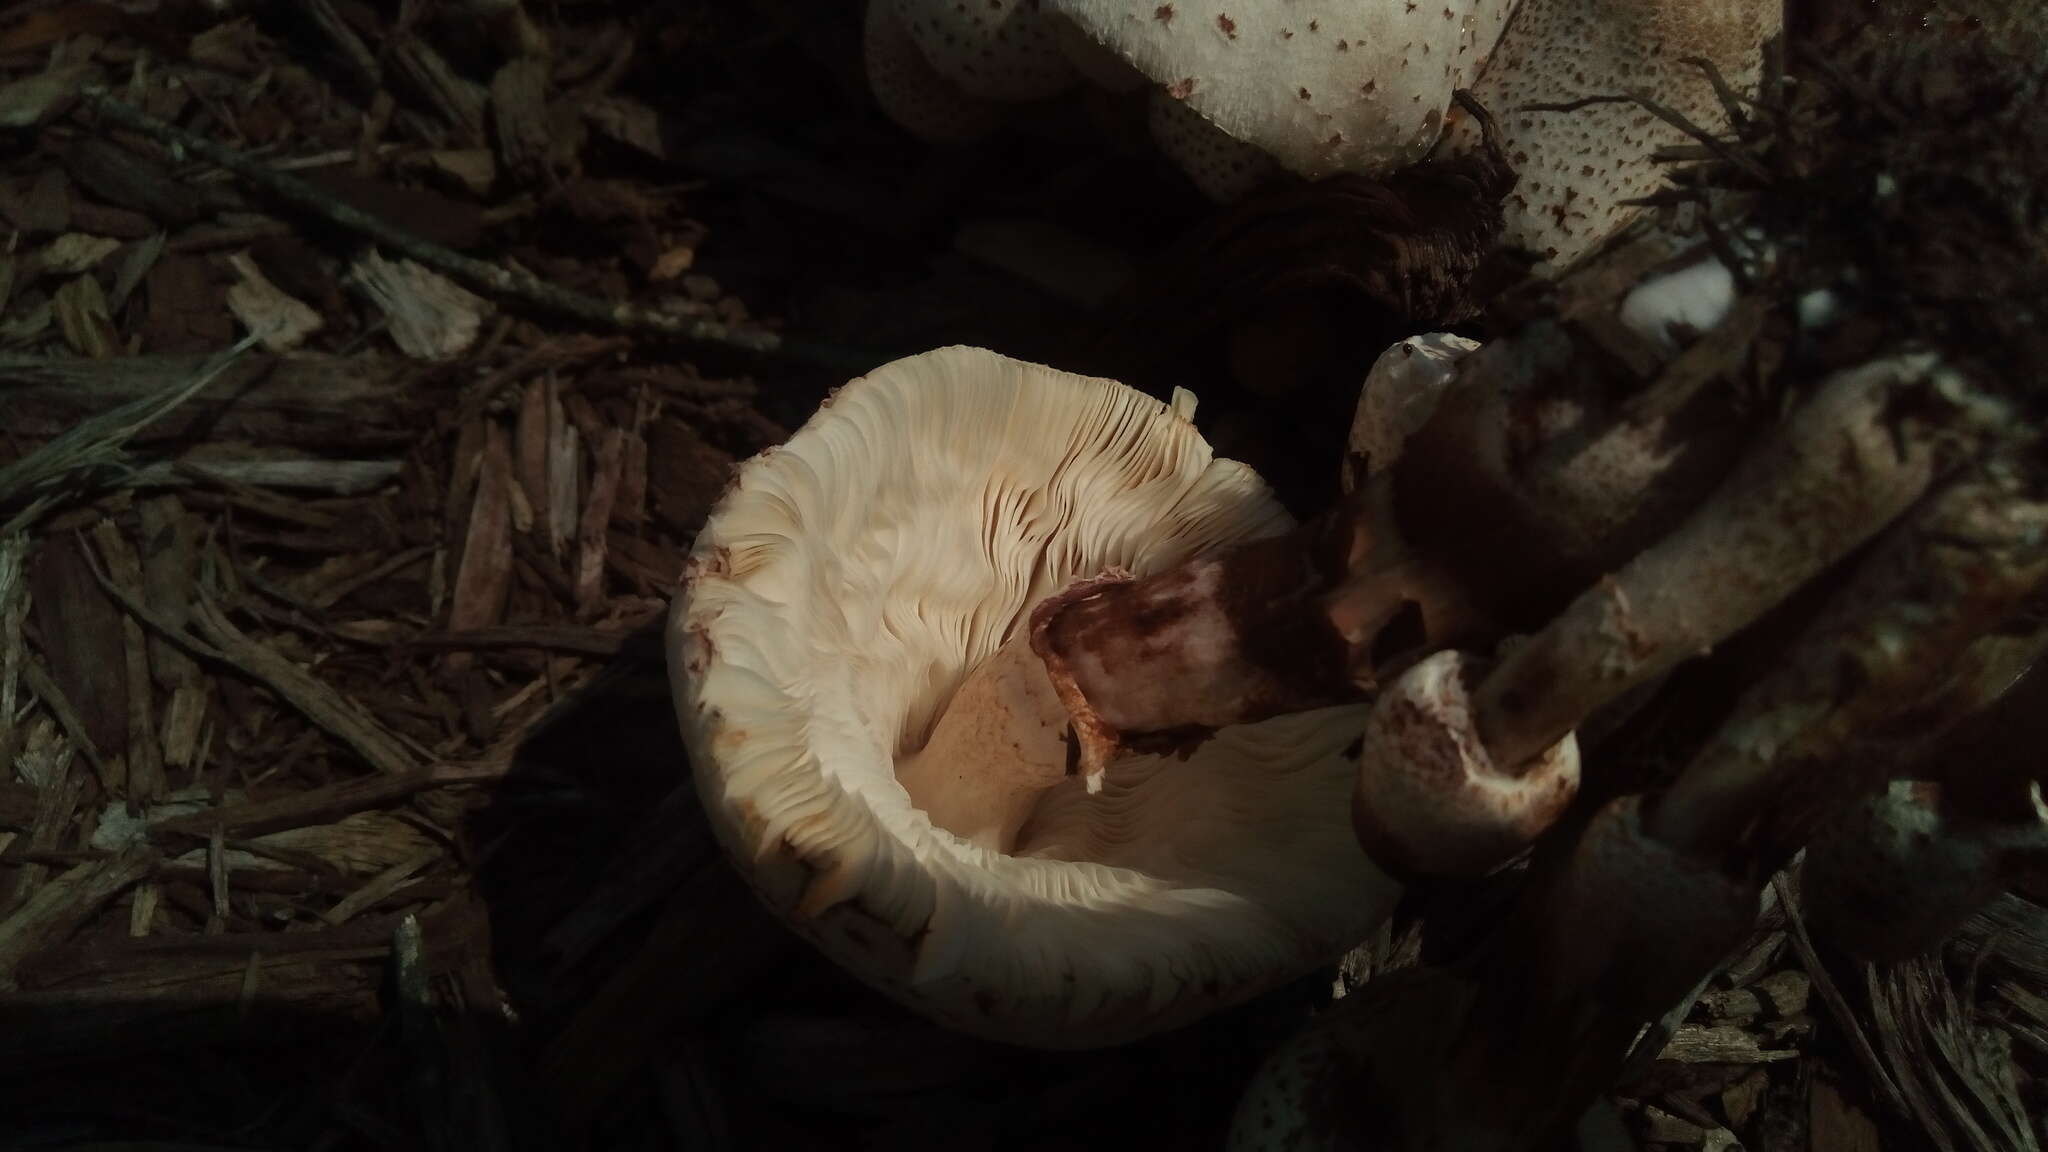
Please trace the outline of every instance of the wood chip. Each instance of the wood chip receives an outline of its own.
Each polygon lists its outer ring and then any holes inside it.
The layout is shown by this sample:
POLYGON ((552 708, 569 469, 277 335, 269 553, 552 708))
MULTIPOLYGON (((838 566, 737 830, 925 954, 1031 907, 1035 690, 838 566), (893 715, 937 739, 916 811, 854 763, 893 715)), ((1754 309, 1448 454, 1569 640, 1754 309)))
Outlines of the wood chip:
POLYGON ((205 638, 220 649, 222 656, 248 675, 267 686, 311 720, 343 742, 379 771, 400 776, 416 770, 414 756, 389 732, 319 680, 266 645, 252 639, 235 627, 212 601, 202 594, 195 608, 194 623, 205 638))
POLYGON ((175 228, 195 223, 221 202, 217 192, 203 189, 178 178, 163 166, 111 141, 109 137, 97 135, 81 138, 61 155, 65 169, 79 184, 103 200, 136 211, 175 228))
POLYGON ((153 834, 207 836, 216 825, 233 837, 253 837, 313 826, 339 826, 352 814, 389 805, 434 788, 487 783, 503 777, 507 761, 489 761, 470 765, 447 765, 417 769, 401 775, 371 777, 301 790, 290 795, 166 819, 153 826, 153 834))
POLYGON ((1893 1078, 1934 1146, 1945 1152, 2039 1152, 2040 1143, 2016 1081, 2009 1037, 2000 1030, 1984 1026, 1961 1004, 1954 987, 1939 961, 1924 957, 1882 969, 1866 964, 1864 974, 1877 1036, 1893 1078))
POLYGON ((1799 1015, 1806 1010, 1811 981, 1804 973, 1786 969, 1745 987, 1705 993, 1700 998, 1700 1006, 1716 1020, 1745 1020, 1763 1016, 1778 1020, 1799 1015))
POLYGON ((162 354, 206 351, 230 342, 234 336, 234 321, 226 305, 226 284, 218 280, 203 257, 174 252, 155 263, 143 278, 146 307, 143 329, 144 345, 149 351, 162 354))
POLYGON ((91 271, 121 247, 120 241, 105 237, 72 232, 57 237, 32 256, 33 268, 40 273, 55 276, 76 276, 91 271))
POLYGON ((160 889, 154 883, 141 883, 132 891, 128 932, 131 937, 141 938, 150 936, 160 898, 160 889))
POLYGON ((614 428, 605 430, 596 440, 594 467, 587 499, 579 521, 577 560, 573 580, 576 604, 580 615, 587 617, 601 608, 608 528, 624 464, 624 433, 614 428))
POLYGON ((435 845, 432 849, 391 866, 345 897, 321 915, 321 919, 331 925, 343 924, 396 891, 416 873, 441 858, 443 854, 439 846, 435 845))
POLYGON ((491 82, 491 107, 495 130, 493 134, 503 168, 522 184, 539 185, 545 184, 559 137, 551 122, 547 98, 550 62, 535 56, 510 60, 499 68, 491 82))
POLYGON ((1731 1125, 1738 1129, 1746 1129, 1769 1088, 1770 1083, 1769 1072, 1758 1067, 1721 1093, 1722 1110, 1731 1125))
POLYGON ((353 263, 347 280, 361 290, 385 315, 393 342, 408 356, 433 361, 450 359, 469 349, 479 337, 483 320, 495 311, 489 302, 410 258, 389 261, 373 250, 353 263))
POLYGON ((85 84, 95 70, 89 63, 80 61, 62 65, 39 74, 23 78, 0 87, 0 127, 18 129, 37 127, 63 114, 76 102, 85 84))
POLYGON ((648 495, 654 517, 663 525, 685 537, 693 537, 709 511, 730 484, 734 463, 730 456, 708 442, 684 421, 672 417, 652 420, 647 429, 648 495))
POLYGON ((53 296, 53 304, 58 325, 67 344, 79 355, 94 359, 105 359, 114 355, 118 342, 107 299, 97 279, 89 275, 81 275, 64 283, 53 296))
POLYGON ((548 540, 551 556, 562 557, 575 530, 580 488, 580 439, 577 429, 568 419, 559 395, 550 389, 547 492, 545 504, 547 510, 548 540))
POLYGON ((1818 1076, 1812 1081, 1809 1091, 1809 1146, 1818 1152, 1884 1152, 1885 1145, 1876 1123, 1841 1092, 1829 1078, 1818 1076))
POLYGON ((603 135, 656 159, 667 160, 668 152, 662 131, 660 114, 649 106, 628 97, 610 95, 586 104, 583 111, 585 118, 603 135))
POLYGON ((109 296, 109 307, 118 315, 164 253, 168 235, 161 231, 154 231, 146 237, 127 245, 116 272, 114 285, 109 296))
POLYGON ((6 781, 20 745, 20 731, 17 721, 23 654, 22 628, 29 609, 29 595, 26 564, 29 542, 25 534, 17 533, 0 539, 0 782, 6 781))
POLYGON ((239 280, 225 292, 228 307, 247 329, 258 338, 267 350, 277 353, 290 352, 303 345, 307 338, 324 327, 324 319, 312 307, 286 293, 269 280, 248 253, 239 251, 228 258, 239 280))
MULTIPOLYGON (((121 614, 91 579, 92 567, 78 540, 67 535, 45 539, 34 551, 29 568, 32 614, 42 638, 41 654, 64 703, 51 702, 62 720, 66 711, 75 714, 85 742, 87 755, 95 760, 124 746, 130 731, 121 614)), ((102 783, 116 791, 122 783, 106 778, 102 783)))
POLYGON ((69 228, 71 220, 71 198, 69 177, 61 168, 45 166, 35 178, 26 194, 18 200, 6 205, 6 215, 14 226, 28 236, 61 233, 69 228))
POLYGON ((538 524, 549 525, 549 456, 553 433, 552 413, 554 406, 551 375, 541 374, 528 381, 521 391, 513 430, 514 458, 516 477, 538 524))
POLYGON ((498 174, 496 157, 489 149, 435 149, 417 158, 412 169, 438 178, 479 199, 487 197, 496 183, 498 174))
POLYGON ((501 620, 510 586, 513 564, 509 486, 513 483, 509 443, 504 430, 494 422, 486 426, 481 462, 449 612, 449 630, 462 631, 489 627, 501 620))
POLYGON ((16 987, 16 970, 30 953, 65 939, 103 906, 149 874, 157 859, 156 851, 145 846, 133 848, 112 857, 74 867, 43 886, 25 904, 0 923, 0 991, 16 987))
MULTIPOLYGON (((132 617, 123 616, 121 625, 127 693, 126 796, 139 803, 149 804, 163 794, 165 785, 154 705, 148 643, 142 624, 132 617)), ((110 579, 130 596, 143 597, 145 582, 140 561, 133 547, 112 521, 102 519, 94 528, 94 536, 110 579)))
POLYGON ((1697 1146, 1703 1141, 1704 1131, 1699 1125, 1652 1105, 1644 1105, 1642 1112, 1644 1123, 1644 1139, 1653 1143, 1675 1144, 1690 1147, 1697 1146))
POLYGON ((1712 1063, 1735 1064, 1765 1063, 1796 1059, 1800 1054, 1794 1050, 1769 1050, 1763 1049, 1757 1036, 1741 1028, 1730 1026, 1706 1026, 1687 1024, 1679 1028, 1659 1055, 1660 1059, 1688 1063, 1712 1063))

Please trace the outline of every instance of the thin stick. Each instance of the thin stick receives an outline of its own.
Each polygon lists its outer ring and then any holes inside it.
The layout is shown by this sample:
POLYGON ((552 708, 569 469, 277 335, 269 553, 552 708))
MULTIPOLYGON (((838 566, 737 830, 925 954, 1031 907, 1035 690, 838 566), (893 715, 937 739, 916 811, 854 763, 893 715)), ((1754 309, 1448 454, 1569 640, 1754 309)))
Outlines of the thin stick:
POLYGON ((1789 939, 1812 980, 1814 990, 1822 999, 1838 1026, 1842 1028, 1855 1055, 1894 1111, 1902 1118, 1917 1119, 1899 1087, 1886 1070, 1851 1007, 1834 982, 1814 947, 1784 874, 1780 873, 1773 881, 1786 918, 1789 939))
POLYGON ((221 167, 267 193, 420 263, 468 283, 472 287, 604 327, 655 332, 760 352, 779 350, 781 337, 765 330, 732 326, 719 321, 671 314, 632 304, 612 303, 554 286, 530 274, 469 257, 428 242, 377 217, 334 199, 305 181, 245 155, 182 130, 101 92, 87 96, 95 110, 108 120, 221 167))

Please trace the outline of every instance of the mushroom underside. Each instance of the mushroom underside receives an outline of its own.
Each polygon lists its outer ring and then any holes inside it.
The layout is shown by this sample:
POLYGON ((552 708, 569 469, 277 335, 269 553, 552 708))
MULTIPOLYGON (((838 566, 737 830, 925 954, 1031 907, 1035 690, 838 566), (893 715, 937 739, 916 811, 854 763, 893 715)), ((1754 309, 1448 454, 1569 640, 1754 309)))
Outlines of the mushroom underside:
POLYGON ((1130 388, 954 347, 899 361, 846 386, 786 445, 748 464, 700 537, 670 623, 672 671, 696 780, 722 841, 770 902, 838 962, 920 1012, 973 1032, 1051 1048, 1118 1043, 1183 1022, 1332 960, 1387 913, 1399 890, 1356 846, 1347 812, 1354 771, 1343 753, 1364 728, 1363 707, 1329 708, 1224 730, 1185 758, 1127 755, 1111 764, 1097 793, 1069 768, 1065 717, 1024 637, 1032 607, 1076 581, 1118 568, 1141 574, 1177 565, 1203 550, 1285 531, 1288 517, 1248 468, 1215 458, 1183 414, 1130 388))

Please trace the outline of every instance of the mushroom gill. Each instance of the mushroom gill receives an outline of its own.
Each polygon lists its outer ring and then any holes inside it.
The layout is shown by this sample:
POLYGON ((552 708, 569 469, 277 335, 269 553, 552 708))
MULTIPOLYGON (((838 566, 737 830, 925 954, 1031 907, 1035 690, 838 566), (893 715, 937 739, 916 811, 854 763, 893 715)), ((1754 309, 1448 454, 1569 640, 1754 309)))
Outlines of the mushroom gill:
POLYGON ((1069 768, 1065 716, 1029 643, 1033 608, 1107 572, 1160 572, 1213 549, 1285 533, 1291 521, 1252 471, 1214 456, 1187 418, 1187 401, 1167 405, 1123 386, 957 346, 894 361, 842 387, 787 443, 745 464, 697 540, 668 627, 671 680, 698 790, 727 854, 790 925, 853 973, 925 1015, 978 1034, 1056 1049, 1119 1043, 1179 1024, 1330 963, 1388 913, 1400 889, 1359 849, 1348 820, 1354 769, 1343 754, 1364 726, 1362 706, 1323 708, 1223 730, 1184 759, 1130 751, 1104 766, 1098 785, 1069 768))

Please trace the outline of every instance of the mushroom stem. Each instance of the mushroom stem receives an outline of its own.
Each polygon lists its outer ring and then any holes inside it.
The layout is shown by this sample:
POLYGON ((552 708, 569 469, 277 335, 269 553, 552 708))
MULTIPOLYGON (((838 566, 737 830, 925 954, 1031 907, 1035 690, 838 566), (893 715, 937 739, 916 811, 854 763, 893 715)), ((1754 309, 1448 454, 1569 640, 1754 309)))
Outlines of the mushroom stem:
POLYGON ((1518 764, 1547 748, 1610 700, 1732 635, 1883 529, 1921 495, 1934 475, 1935 451, 1923 422, 1900 411, 1907 397, 1925 391, 1935 365, 1929 357, 1904 357, 1879 361, 1834 376, 1683 525, 1579 597, 1543 630, 1510 652, 1474 693, 1482 737, 1497 764, 1518 764))
POLYGON ((1031 645, 1046 664, 1082 739, 1082 769, 1093 776, 1120 745, 1171 745, 1223 726, 1340 701, 1351 695, 1349 647, 1321 606, 1322 597, 1339 584, 1367 544, 1359 507, 1346 506, 1293 532, 1210 554, 1144 579, 1110 578, 1078 585, 1039 604, 1031 615, 1031 645))
POLYGON ((1682 853, 1721 856, 1746 847, 1755 875, 1769 875, 1806 840, 1819 814, 1842 803, 1840 797, 1866 797, 1900 761, 1850 751, 1885 729, 1951 727, 1954 721, 1915 708, 1978 635, 2009 616, 2048 574, 2048 557, 2039 544, 2048 523, 2048 505, 2029 501, 1993 475, 1950 484, 1887 535, 1766 677, 1749 690, 1655 806, 1649 823, 1656 837, 1682 853))
MULTIPOLYGON (((1670 272, 1671 240, 1649 235, 1558 286, 1558 314, 1461 356, 1450 384, 1407 383, 1406 394, 1362 398, 1368 423, 1382 405, 1415 405, 1374 442, 1391 458, 1367 460, 1361 487, 1340 507, 1286 536, 1194 561, 1184 568, 1040 606, 1040 646, 1081 728, 1098 733, 1083 745, 1105 748, 1163 733, 1171 743, 1208 729, 1320 706, 1368 692, 1429 653, 1451 645, 1489 646, 1509 621, 1545 619, 1599 573, 1637 553, 1720 482, 1754 419, 1736 411, 1730 386, 1768 313, 1760 301, 1727 301, 1702 311, 1687 297, 1687 315, 1708 332, 1681 347, 1659 307, 1643 305, 1640 287, 1694 274, 1689 264, 1670 272)), ((1377 369, 1367 388, 1401 389, 1403 382, 1377 369)))

